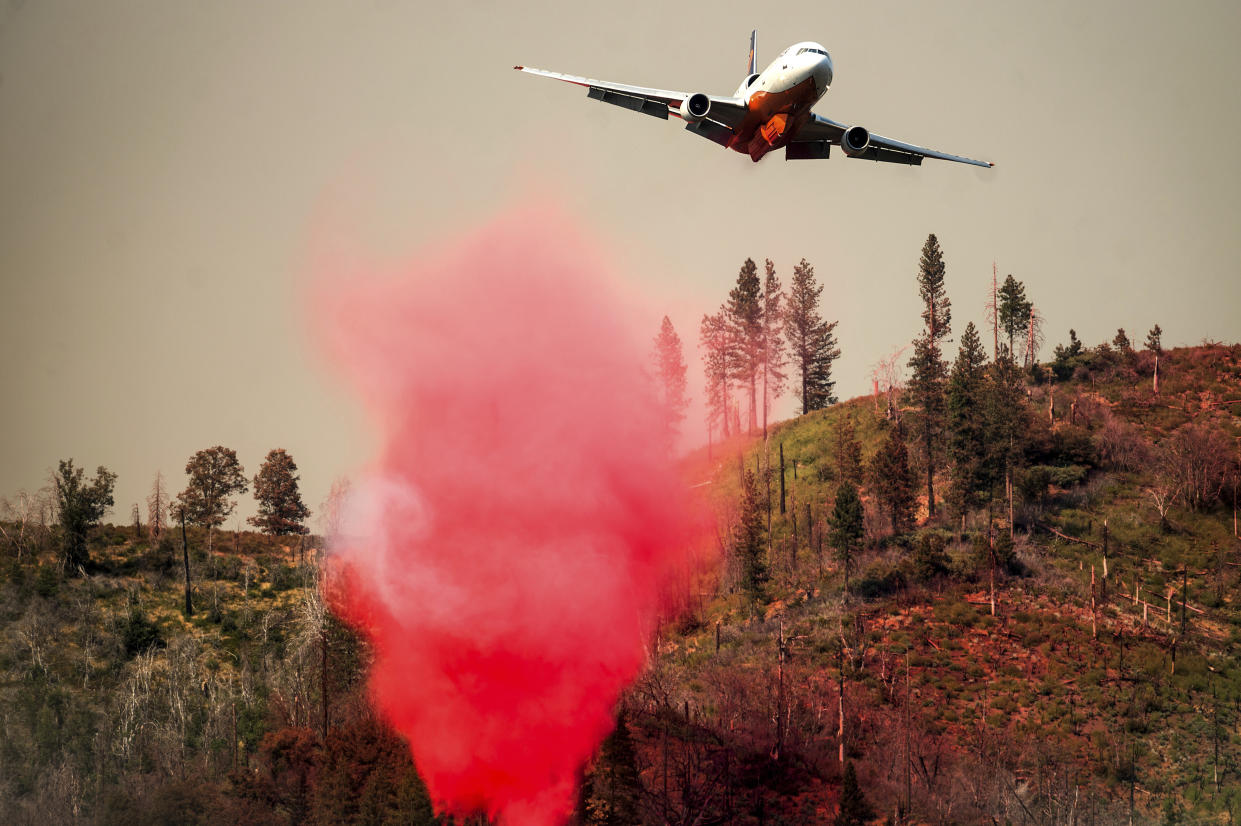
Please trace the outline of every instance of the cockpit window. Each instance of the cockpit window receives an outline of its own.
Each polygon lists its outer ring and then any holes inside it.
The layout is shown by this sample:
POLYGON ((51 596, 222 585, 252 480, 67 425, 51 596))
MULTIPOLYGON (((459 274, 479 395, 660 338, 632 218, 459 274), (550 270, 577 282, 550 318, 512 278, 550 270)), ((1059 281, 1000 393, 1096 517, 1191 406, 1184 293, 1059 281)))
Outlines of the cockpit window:
POLYGON ((823 50, 814 48, 801 48, 796 54, 813 53, 825 56, 825 57, 829 56, 827 52, 823 50))

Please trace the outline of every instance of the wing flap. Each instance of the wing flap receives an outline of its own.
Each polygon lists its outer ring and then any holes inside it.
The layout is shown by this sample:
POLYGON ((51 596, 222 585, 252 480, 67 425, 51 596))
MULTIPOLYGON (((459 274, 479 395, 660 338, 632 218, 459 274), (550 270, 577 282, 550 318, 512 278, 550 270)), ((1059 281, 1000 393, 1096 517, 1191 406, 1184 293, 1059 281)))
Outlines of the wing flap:
POLYGON ((588 97, 597 100, 667 120, 669 116, 669 104, 660 100, 621 93, 599 86, 589 86, 588 91, 588 97))
POLYGON ((727 147, 734 134, 733 129, 709 119, 687 123, 685 129, 722 146, 727 147))
MULTIPOLYGON (((690 93, 629 85, 521 66, 515 66, 519 71, 587 87, 590 98, 667 120, 670 114, 679 116, 679 109, 690 93)), ((743 121, 748 110, 744 101, 737 98, 708 95, 711 105, 708 118, 721 128, 733 130, 743 121)), ((719 133, 708 126, 690 131, 706 136, 706 132, 719 133)), ((719 142, 714 136, 709 139, 719 142)))
MULTIPOLYGON (((887 138, 870 132, 870 144, 864 152, 853 157, 873 161, 914 165, 920 165, 923 158, 932 158, 989 168, 994 165, 988 162, 940 152, 887 138)), ((804 125, 795 136, 795 142, 827 141, 839 145, 843 134, 849 126, 818 115, 812 115, 811 120, 804 125)))

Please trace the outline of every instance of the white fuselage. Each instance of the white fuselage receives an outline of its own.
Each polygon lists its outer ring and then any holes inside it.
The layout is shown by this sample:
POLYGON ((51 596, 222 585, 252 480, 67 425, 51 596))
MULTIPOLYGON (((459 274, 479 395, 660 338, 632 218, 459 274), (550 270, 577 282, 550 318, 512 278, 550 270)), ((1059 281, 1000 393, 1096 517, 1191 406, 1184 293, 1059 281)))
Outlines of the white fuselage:
POLYGON ((833 68, 830 56, 820 44, 808 41, 795 44, 786 49, 761 72, 747 77, 734 95, 745 101, 749 113, 728 146, 736 151, 748 154, 756 161, 768 152, 786 144, 789 138, 809 117, 811 108, 826 93, 833 79, 833 68))

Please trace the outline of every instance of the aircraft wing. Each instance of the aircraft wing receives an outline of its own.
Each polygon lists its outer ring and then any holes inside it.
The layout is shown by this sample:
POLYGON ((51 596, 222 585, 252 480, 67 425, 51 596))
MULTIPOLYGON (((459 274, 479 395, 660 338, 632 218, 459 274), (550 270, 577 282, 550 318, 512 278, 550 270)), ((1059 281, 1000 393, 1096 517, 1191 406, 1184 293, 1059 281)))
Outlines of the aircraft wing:
MULTIPOLYGON (((932 158, 990 168, 992 163, 944 153, 887 138, 870 132, 868 148, 854 157, 875 161, 919 165, 923 158, 932 158)), ((790 145, 799 144, 809 145, 827 143, 840 144, 841 138, 848 126, 812 113, 811 120, 798 131, 790 145)), ((819 157, 805 154, 801 157, 819 157)))
MULTIPOLYGON (((692 93, 643 87, 604 81, 522 66, 515 66, 519 71, 587 87, 588 97, 666 120, 671 115, 680 117, 680 106, 692 93)), ((741 99, 719 96, 708 96, 711 104, 707 118, 686 127, 717 142, 722 142, 732 135, 732 131, 742 122, 747 112, 746 104, 741 99), (710 121, 719 128, 711 128, 710 121)))

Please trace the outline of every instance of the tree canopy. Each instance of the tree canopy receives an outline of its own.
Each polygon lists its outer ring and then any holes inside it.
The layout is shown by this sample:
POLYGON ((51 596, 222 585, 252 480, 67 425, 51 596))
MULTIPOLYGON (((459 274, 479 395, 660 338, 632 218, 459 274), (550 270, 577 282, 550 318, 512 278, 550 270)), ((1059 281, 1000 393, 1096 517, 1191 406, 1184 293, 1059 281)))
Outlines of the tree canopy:
POLYGON ((687 378, 687 367, 684 359, 682 343, 669 318, 664 315, 659 331, 654 341, 654 358, 657 383, 663 415, 670 442, 674 442, 679 432, 690 399, 686 396, 687 378))
POLYGON ((113 491, 116 475, 102 466, 98 467, 95 476, 89 481, 85 480, 84 469, 75 467, 72 459, 59 461, 57 470, 53 475, 57 508, 62 535, 62 546, 66 566, 72 570, 89 567, 90 563, 87 541, 90 529, 96 525, 114 504, 113 491))
POLYGON ((243 469, 234 450, 220 446, 199 450, 187 463, 185 471, 189 478, 186 489, 179 494, 174 507, 182 512, 187 523, 210 528, 220 527, 236 507, 236 502, 231 499, 233 495, 245 492, 248 488, 243 469))
POLYGON ((253 480, 255 497, 259 504, 258 514, 247 519, 248 523, 272 535, 303 535, 309 533, 304 524, 310 512, 301 499, 297 466, 291 456, 283 449, 272 449, 268 454, 253 480))
POLYGON ((789 348, 795 380, 794 386, 797 397, 801 400, 803 414, 835 403, 832 364, 841 355, 834 336, 836 322, 825 322, 820 314, 819 304, 823 287, 816 282, 813 266, 803 259, 794 267, 784 314, 784 329, 789 348))

